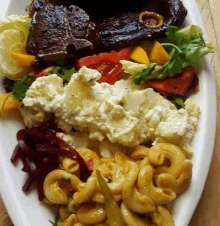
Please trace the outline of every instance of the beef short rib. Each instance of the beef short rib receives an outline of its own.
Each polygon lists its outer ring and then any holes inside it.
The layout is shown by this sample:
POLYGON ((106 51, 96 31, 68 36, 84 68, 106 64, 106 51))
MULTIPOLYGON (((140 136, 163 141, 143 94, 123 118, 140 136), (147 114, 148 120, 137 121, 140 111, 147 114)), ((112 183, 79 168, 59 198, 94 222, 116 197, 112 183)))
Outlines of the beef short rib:
POLYGON ((141 6, 141 10, 138 12, 136 11, 124 13, 119 13, 104 19, 99 23, 99 33, 101 41, 97 48, 101 50, 108 50, 126 47, 132 45, 136 42, 137 43, 144 39, 159 38, 164 37, 165 32, 167 28, 171 25, 176 26, 180 26, 183 22, 187 14, 187 12, 180 0, 143 0, 141 6), (141 12, 154 12, 162 16, 164 20, 162 26, 155 28, 145 27, 144 23, 140 23, 139 16, 141 12))

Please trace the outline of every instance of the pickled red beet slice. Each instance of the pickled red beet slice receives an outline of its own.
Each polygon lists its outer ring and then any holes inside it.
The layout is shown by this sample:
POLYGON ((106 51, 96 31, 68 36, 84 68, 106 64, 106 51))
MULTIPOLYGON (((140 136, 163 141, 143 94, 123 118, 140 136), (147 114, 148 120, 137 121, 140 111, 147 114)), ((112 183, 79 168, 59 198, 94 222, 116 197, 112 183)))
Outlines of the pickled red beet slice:
POLYGON ((10 161, 14 164, 21 158, 23 165, 22 171, 26 172, 29 176, 22 188, 23 192, 28 192, 30 189, 32 184, 36 185, 38 192, 38 196, 40 201, 44 200, 43 185, 44 180, 48 173, 58 168, 59 164, 59 156, 71 158, 75 160, 79 163, 80 167, 80 176, 82 181, 86 181, 89 176, 90 176, 92 171, 88 169, 87 164, 84 160, 78 153, 75 149, 56 136, 56 132, 62 132, 62 130, 58 128, 53 120, 49 120, 36 127, 21 129, 23 130, 18 131, 17 136, 18 143, 14 150, 10 161))

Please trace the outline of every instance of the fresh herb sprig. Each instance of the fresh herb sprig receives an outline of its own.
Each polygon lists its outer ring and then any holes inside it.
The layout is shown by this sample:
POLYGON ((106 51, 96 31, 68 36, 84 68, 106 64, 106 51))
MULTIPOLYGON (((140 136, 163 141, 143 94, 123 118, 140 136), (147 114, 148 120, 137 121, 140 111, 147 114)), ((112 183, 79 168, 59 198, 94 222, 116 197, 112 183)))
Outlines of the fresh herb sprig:
POLYGON ((53 223, 50 219, 49 222, 54 226, 58 226, 58 222, 60 217, 59 211, 60 207, 60 205, 55 205, 55 218, 53 223))
MULTIPOLYGON (((25 75, 22 79, 23 80, 17 80, 14 84, 12 93, 14 97, 14 99, 19 101, 20 103, 25 97, 25 95, 27 91, 31 85, 32 82, 36 80, 36 76, 25 75)), ((69 69, 61 67, 56 67, 48 74, 56 74, 61 77, 64 81, 66 83, 68 83, 70 81, 71 77, 72 74, 76 72, 76 70, 75 68, 69 69)))
POLYGON ((76 69, 74 68, 69 69, 64 67, 62 67, 58 66, 54 68, 49 74, 49 75, 52 74, 56 74, 62 78, 65 83, 68 83, 70 81, 72 74, 76 72, 76 69))
POLYGON ((133 75, 132 79, 134 83, 138 85, 142 81, 153 78, 163 79, 161 78, 171 77, 178 73, 184 68, 199 62, 201 58, 205 55, 209 53, 213 53, 214 49, 210 42, 205 42, 203 38, 201 29, 197 25, 192 25, 182 29, 176 28, 178 27, 172 26, 168 27, 166 34, 167 38, 163 40, 162 46, 168 51, 170 56, 171 56, 170 60, 163 65, 158 65, 152 64, 147 68, 133 75))
POLYGON ((37 78, 34 76, 25 75, 22 80, 19 80, 14 83, 12 94, 13 94, 15 100, 18 100, 19 102, 23 102, 22 101, 25 97, 25 95, 27 91, 31 85, 31 83, 37 78))
POLYGON ((133 80, 137 86, 138 85, 142 82, 141 81, 146 79, 148 75, 149 75, 153 72, 151 71, 154 71, 157 64, 155 63, 153 64, 152 64, 148 67, 142 71, 137 73, 133 76, 133 80))

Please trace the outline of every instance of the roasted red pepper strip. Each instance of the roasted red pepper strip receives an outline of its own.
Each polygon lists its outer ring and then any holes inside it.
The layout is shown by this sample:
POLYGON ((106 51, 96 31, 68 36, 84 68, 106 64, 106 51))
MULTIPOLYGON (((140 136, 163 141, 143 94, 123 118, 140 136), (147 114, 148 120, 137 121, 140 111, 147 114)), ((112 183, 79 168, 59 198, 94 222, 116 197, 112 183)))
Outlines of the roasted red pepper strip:
POLYGON ((54 66, 53 66, 46 68, 42 70, 38 69, 40 70, 34 70, 29 73, 30 76, 38 76, 36 77, 48 76, 50 72, 54 69, 54 66))
POLYGON ((89 159, 86 163, 87 167, 89 170, 93 170, 94 166, 94 164, 92 160, 93 159, 89 159))
POLYGON ((191 84, 193 80, 195 73, 193 67, 186 67, 188 68, 184 68, 179 74, 175 76, 170 78, 160 79, 152 79, 147 81, 147 85, 152 88, 153 88, 159 92, 163 95, 167 96, 169 94, 174 94, 185 95, 191 84))
POLYGON ((101 79, 98 80, 98 82, 106 82, 110 84, 114 84, 118 79, 122 72, 122 66, 119 61, 122 60, 129 60, 131 55, 131 50, 130 48, 126 48, 117 52, 113 51, 109 53, 101 53, 97 55, 90 56, 82 58, 77 60, 76 65, 77 69, 81 68, 82 66, 86 66, 90 68, 98 70, 102 75, 101 79))

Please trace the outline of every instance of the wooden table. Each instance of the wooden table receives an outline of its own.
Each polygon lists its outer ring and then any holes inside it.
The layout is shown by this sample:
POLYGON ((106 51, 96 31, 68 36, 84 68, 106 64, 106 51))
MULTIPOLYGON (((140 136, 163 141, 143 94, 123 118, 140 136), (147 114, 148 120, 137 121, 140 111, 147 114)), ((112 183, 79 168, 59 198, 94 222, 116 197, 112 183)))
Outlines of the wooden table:
MULTIPOLYGON (((192 219, 189 226, 220 226, 220 150, 219 152, 220 144, 220 138, 219 140, 220 132, 220 114, 217 117, 217 124, 215 146, 212 162, 207 181, 204 190, 203 194, 192 219)), ((204 22, 208 35, 209 39, 213 44, 216 50, 216 54, 213 54, 212 61, 214 66, 215 72, 217 95, 217 112, 220 112, 220 22, 219 24, 220 16, 220 0, 196 0, 204 22)), ((0 226, 11 226, 12 224, 8 215, 0 198, 0 226)))

